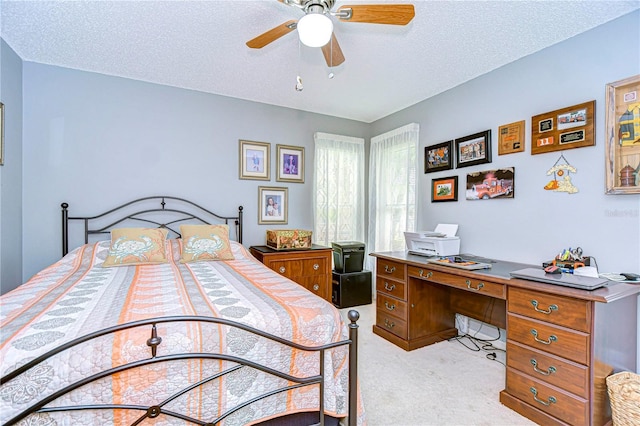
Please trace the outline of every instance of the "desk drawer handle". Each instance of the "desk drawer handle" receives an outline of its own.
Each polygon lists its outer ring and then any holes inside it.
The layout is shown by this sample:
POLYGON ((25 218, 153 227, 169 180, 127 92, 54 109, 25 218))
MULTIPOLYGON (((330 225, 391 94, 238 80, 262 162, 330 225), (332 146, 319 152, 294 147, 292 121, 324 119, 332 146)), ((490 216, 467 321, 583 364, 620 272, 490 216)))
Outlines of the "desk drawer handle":
POLYGON ((433 274, 432 271, 430 271, 425 274, 424 271, 425 270, 420 269, 419 272, 419 276, 422 277, 430 278, 433 274))
POLYGON ((538 373, 543 375, 548 376, 557 371, 555 367, 554 366, 550 366, 547 370, 547 371, 542 370, 537 367, 537 362, 533 357, 530 361, 530 362, 533 366, 533 370, 538 373))
POLYGON ((385 265, 385 269, 384 267, 386 273, 392 274, 394 273, 396 269, 395 266, 390 268, 388 265, 385 265))
POLYGON ((283 266, 282 265, 279 269, 279 272, 282 274, 284 274, 286 270, 287 269, 283 266))
POLYGON ((558 310, 558 306, 555 304, 550 305, 548 309, 547 310, 543 310, 538 308, 538 301, 536 300, 531 300, 531 304, 533 305, 535 311, 545 314, 549 315, 553 311, 558 310))
POLYGON ((384 301, 386 302, 384 303, 386 308, 390 311, 396 310, 395 309, 395 304, 389 305, 388 302, 384 301))
POLYGON ((538 342, 547 345, 549 345, 553 342, 558 340, 556 336, 555 335, 551 335, 548 340, 542 340, 537 337, 539 335, 538 334, 537 330, 533 329, 531 329, 531 333, 534 337, 534 340, 538 342))
POLYGON ((550 396, 547 401, 542 400, 537 397, 537 390, 533 387, 531 387, 530 390, 533 394, 534 400, 537 402, 546 406, 550 406, 552 403, 556 403, 558 401, 557 400, 554 396, 550 396))
POLYGON ((384 286, 385 290, 392 292, 396 287, 396 285, 395 284, 389 285, 389 283, 385 281, 384 286))
POLYGON ((319 284, 318 285, 317 283, 313 285, 313 289, 314 291, 318 291, 320 287, 319 284))
POLYGON ((318 265, 317 263, 313 265, 313 269, 317 271, 319 268, 320 267, 319 264, 318 265))
POLYGON ((467 288, 471 290, 478 291, 480 291, 484 286, 484 284, 482 282, 478 283, 477 287, 476 288, 472 287, 472 284, 470 280, 466 280, 467 288))
POLYGON ((395 323, 390 321, 387 319, 385 319, 384 322, 385 326, 388 328, 392 329, 395 325, 395 323))

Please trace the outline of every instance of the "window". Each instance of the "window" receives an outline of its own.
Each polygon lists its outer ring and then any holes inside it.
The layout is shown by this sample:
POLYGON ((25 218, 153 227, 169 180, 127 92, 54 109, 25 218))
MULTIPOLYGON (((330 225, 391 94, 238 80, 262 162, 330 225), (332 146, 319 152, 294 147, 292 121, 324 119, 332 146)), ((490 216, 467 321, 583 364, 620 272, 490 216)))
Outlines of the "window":
POLYGON ((331 242, 342 241, 356 241, 365 242, 364 221, 364 139, 323 133, 316 133, 314 137, 315 145, 314 157, 315 161, 314 174, 314 230, 313 239, 315 243, 330 246, 331 242))
MULTIPOLYGON (((414 123, 372 138, 369 169, 369 205, 368 252, 405 250, 404 231, 415 231, 416 223, 416 185, 417 153, 419 125, 414 123)), ((371 270, 374 263, 372 259, 368 259, 371 270)))

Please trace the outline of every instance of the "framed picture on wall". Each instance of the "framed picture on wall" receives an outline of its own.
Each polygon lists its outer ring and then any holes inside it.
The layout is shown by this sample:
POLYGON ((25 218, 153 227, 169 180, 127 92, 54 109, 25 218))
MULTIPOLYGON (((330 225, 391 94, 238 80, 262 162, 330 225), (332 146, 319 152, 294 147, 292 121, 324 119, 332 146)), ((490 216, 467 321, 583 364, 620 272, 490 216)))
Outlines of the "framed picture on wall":
POLYGON ((525 151, 525 120, 520 121, 500 126, 498 129, 498 155, 504 155, 525 151))
POLYGON ((457 163, 456 167, 458 168, 491 162, 491 130, 487 130, 482 132, 477 133, 461 138, 455 140, 456 148, 456 157, 457 163))
POLYGON ((515 180, 514 167, 507 168, 468 173, 466 184, 466 200, 489 200, 497 198, 514 198, 515 180))
POLYGON ((531 155, 583 147, 594 145, 595 101, 588 102, 540 114, 532 117, 531 128, 531 155))
POLYGON ((304 147, 300 147, 283 145, 276 145, 277 157, 277 168, 276 181, 287 182, 304 183, 304 147))
POLYGON ((606 85, 606 99, 605 140, 606 168, 605 172, 606 182, 606 194, 631 194, 640 193, 640 75, 627 78, 606 85))
POLYGON ((284 187, 270 187, 258 186, 258 224, 287 224, 288 220, 288 188, 284 187))
POLYGON ((241 140, 239 142, 239 179, 262 180, 270 180, 270 143, 241 140))
POLYGON ((431 192, 431 201, 436 202, 457 201, 458 195, 458 176, 451 176, 442 178, 432 179, 431 192))
POLYGON ((425 147, 424 169, 424 173, 430 173, 445 170, 449 170, 453 168, 453 140, 445 142, 425 147))

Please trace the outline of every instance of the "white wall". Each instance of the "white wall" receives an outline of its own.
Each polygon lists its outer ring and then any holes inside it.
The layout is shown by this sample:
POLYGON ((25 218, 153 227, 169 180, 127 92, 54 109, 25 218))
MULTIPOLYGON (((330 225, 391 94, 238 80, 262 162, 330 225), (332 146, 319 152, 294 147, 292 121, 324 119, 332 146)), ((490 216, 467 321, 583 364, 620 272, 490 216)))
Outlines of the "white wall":
POLYGON ((492 133, 492 163, 420 175, 419 225, 420 230, 431 230, 438 223, 460 223, 461 251, 494 258, 536 264, 552 258, 563 248, 581 246, 585 253, 596 258, 600 271, 640 271, 640 194, 605 195, 604 154, 605 84, 640 73, 640 12, 636 12, 512 63, 374 123, 370 134, 376 135, 410 122, 420 123, 420 157, 424 159, 424 147, 490 129, 492 133), (531 155, 531 116, 589 101, 596 99, 596 146, 562 151, 569 163, 577 168, 577 174, 572 175, 572 181, 579 191, 575 194, 546 191, 542 188, 551 179, 545 174, 559 158, 560 152, 531 155), (464 191, 468 172, 515 166, 515 198, 484 201, 466 201, 464 191), (526 119, 526 152, 500 156, 497 152, 497 132, 498 126, 526 119), (460 189, 457 202, 430 203, 430 179, 458 175, 460 189))
MULTIPOLYGON (((171 195, 190 199, 213 211, 226 215, 235 215, 237 206, 243 205, 245 214, 244 242, 246 246, 265 243, 265 230, 271 228, 293 228, 312 229, 312 196, 313 132, 320 131, 367 138, 368 124, 192 91, 40 64, 24 62, 24 213, 23 220, 24 260, 23 275, 24 281, 61 256, 60 229, 60 203, 70 203, 70 215, 92 215, 132 199, 149 195, 171 195), (239 180, 239 139, 271 142, 271 181, 239 180), (287 225, 257 225, 258 186, 289 187, 289 217, 287 225), (275 181, 276 143, 305 147, 305 184, 283 183, 275 181)), ((82 242, 81 237, 70 244, 73 248, 82 242)))
POLYGON ((21 231, 22 217, 22 78, 22 61, 4 41, 0 39, 0 100, 4 105, 4 165, 0 167, 0 294, 22 283, 22 235, 21 231))

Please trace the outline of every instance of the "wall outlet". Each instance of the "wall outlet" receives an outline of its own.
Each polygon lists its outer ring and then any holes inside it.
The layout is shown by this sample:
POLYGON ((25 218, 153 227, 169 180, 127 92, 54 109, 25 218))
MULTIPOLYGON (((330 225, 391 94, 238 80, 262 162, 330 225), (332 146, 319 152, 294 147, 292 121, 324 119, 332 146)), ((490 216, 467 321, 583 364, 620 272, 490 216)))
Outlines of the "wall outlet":
POLYGON ((463 315, 456 313, 455 316, 455 325, 459 332, 459 334, 464 334, 468 333, 469 329, 469 318, 463 315))

